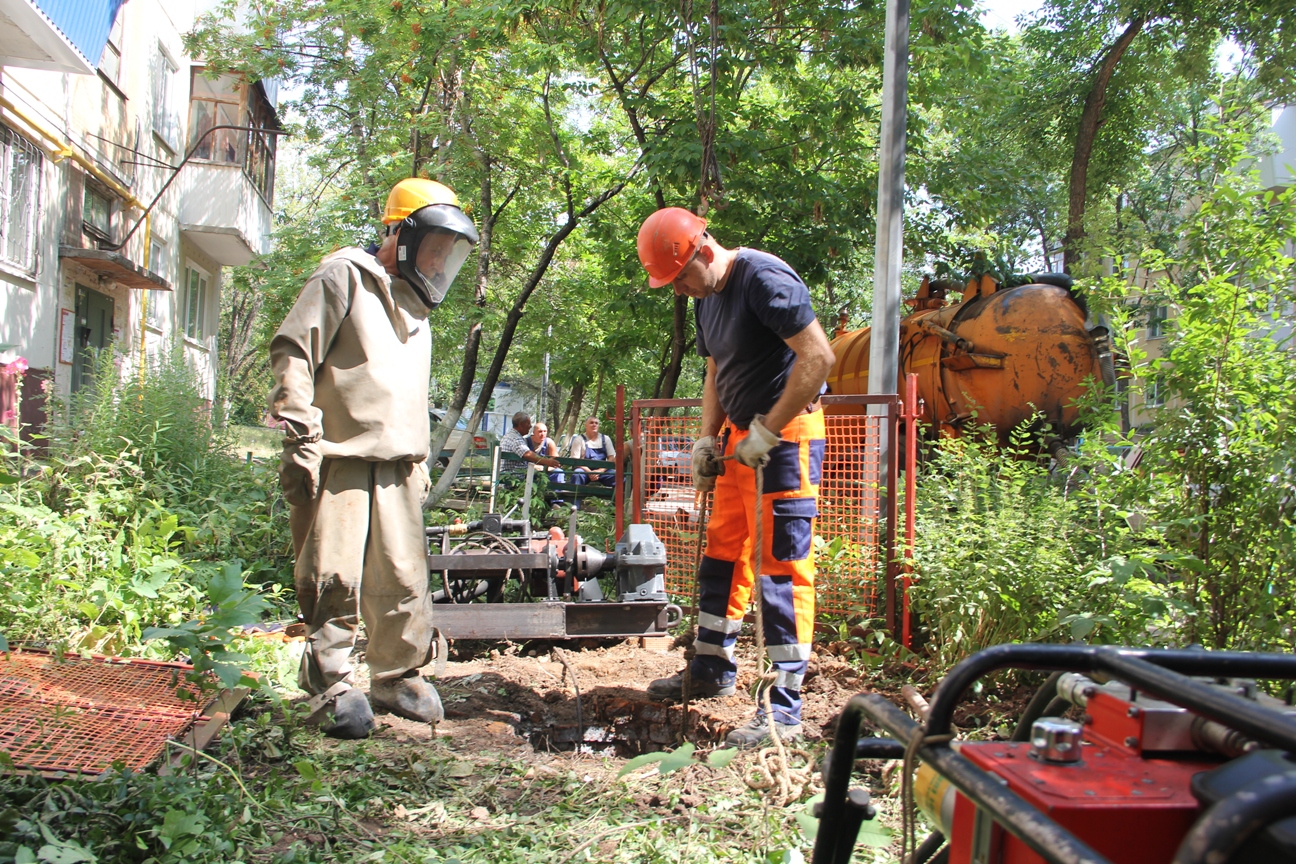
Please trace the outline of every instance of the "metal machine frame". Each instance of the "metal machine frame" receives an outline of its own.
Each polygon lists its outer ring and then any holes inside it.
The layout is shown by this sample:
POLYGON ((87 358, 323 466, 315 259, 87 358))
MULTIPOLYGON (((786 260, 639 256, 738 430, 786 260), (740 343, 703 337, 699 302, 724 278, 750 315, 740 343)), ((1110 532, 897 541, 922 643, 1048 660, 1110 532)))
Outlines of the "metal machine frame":
MULTIPOLYGON (((999 669, 1030 669, 1097 673, 1250 739, 1252 747, 1267 747, 1296 754, 1296 716, 1220 687, 1220 679, 1296 679, 1296 656, 1286 654, 1059 645, 1001 645, 978 653, 955 666, 936 689, 924 728, 882 696, 862 693, 850 699, 839 720, 834 744, 825 769, 825 795, 813 864, 844 864, 850 860, 860 822, 873 816, 866 792, 849 789, 854 762, 859 758, 902 759, 910 742, 915 743, 917 756, 1023 845, 1050 864, 1110 864, 1104 856, 1010 788, 1005 778, 981 767, 966 755, 970 742, 959 752, 950 745, 953 712, 974 681, 999 669), (892 738, 859 737, 865 719, 888 732, 892 738), (1211 676, 1215 682, 1189 676, 1211 676)), ((1274 822, 1296 814, 1296 766, 1291 773, 1276 775, 1261 791, 1227 796, 1204 809, 1180 845, 1174 864, 1229 861, 1245 841, 1274 822)), ((938 832, 921 847, 914 864, 928 861, 944 841, 938 832)), ((1137 717, 1137 709, 1131 706, 1129 716, 1137 717)))

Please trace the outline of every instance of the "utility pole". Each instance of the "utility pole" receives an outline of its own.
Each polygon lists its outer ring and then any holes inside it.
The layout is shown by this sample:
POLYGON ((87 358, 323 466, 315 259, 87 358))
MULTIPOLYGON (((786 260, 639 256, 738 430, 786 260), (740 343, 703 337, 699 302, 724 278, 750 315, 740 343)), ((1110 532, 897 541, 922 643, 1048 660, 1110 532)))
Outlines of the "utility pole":
MULTIPOLYGON (((903 214, 910 0, 887 0, 886 13, 881 128, 879 138, 879 182, 876 218, 876 243, 868 386, 868 394, 897 394, 899 386, 899 335, 901 287, 900 280, 903 261, 903 214)), ((885 477, 892 462, 892 449, 898 445, 880 416, 876 421, 879 425, 877 464, 879 477, 885 477)), ((891 509, 884 495, 871 494, 864 501, 864 517, 872 517, 879 526, 891 509)), ((897 599, 893 588, 886 598, 886 619, 895 633, 897 599)), ((885 415, 885 406, 869 406, 870 414, 885 415)), ((884 494, 893 500, 899 490, 889 487, 884 494)))
MULTIPOLYGON (((910 0, 887 0, 885 34, 882 109, 879 156, 879 183, 876 222, 876 244, 868 390, 871 395, 897 393, 899 374, 900 277, 903 260, 903 212, 910 0)), ((884 457, 890 449, 883 435, 884 457)))
POLYGON ((544 365, 540 397, 540 402, 537 413, 537 422, 543 422, 545 419, 545 415, 547 403, 547 393, 549 381, 550 363, 550 353, 548 350, 548 344, 552 337, 552 324, 547 328, 546 335, 546 351, 544 355, 544 365))

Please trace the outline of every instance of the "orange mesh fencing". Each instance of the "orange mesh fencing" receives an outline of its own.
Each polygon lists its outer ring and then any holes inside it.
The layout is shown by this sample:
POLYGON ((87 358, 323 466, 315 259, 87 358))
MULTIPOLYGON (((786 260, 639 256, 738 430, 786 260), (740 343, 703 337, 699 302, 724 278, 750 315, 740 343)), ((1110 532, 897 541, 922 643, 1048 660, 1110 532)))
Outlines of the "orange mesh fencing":
POLYGON ((0 657, 0 746, 17 768, 47 773, 58 772, 99 774, 118 763, 134 771, 142 770, 161 755, 167 739, 182 735, 199 716, 205 703, 194 687, 184 684, 183 675, 192 668, 181 664, 68 657, 60 660, 43 651, 16 651, 0 657), (194 700, 181 700, 176 689, 187 690, 194 700))
MULTIPOLYGON (((816 562, 816 605, 820 613, 856 618, 883 617, 885 601, 884 580, 888 541, 885 519, 879 515, 888 473, 879 456, 878 440, 883 424, 894 421, 890 417, 859 414, 830 414, 825 417, 827 436, 815 532, 816 562)), ((696 400, 651 400, 634 403, 631 434, 637 442, 633 471, 638 519, 650 524, 667 549, 666 590, 691 606, 697 549, 699 512, 690 475, 691 448, 701 425, 696 400), (673 407, 674 416, 648 416, 647 408, 673 407)))

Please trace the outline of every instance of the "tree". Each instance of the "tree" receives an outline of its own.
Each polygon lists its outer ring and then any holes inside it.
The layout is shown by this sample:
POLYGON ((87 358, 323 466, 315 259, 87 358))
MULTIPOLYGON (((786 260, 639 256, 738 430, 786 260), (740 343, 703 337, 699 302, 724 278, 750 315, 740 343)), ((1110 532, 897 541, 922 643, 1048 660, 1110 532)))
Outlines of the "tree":
POLYGON ((1138 111, 1168 82, 1190 83, 1210 76, 1214 52, 1222 38, 1233 40, 1247 52, 1247 64, 1260 84, 1276 99, 1296 92, 1296 10, 1284 0, 1167 0, 1134 7, 1111 0, 1051 0, 1037 20, 1024 32, 1023 41, 1041 56, 1037 109, 1041 125, 1069 142, 1067 224, 1063 247, 1065 269, 1076 269, 1084 250, 1086 212, 1097 185, 1091 174, 1098 151, 1105 148, 1106 168, 1119 172, 1141 156, 1150 131, 1146 110, 1138 111))

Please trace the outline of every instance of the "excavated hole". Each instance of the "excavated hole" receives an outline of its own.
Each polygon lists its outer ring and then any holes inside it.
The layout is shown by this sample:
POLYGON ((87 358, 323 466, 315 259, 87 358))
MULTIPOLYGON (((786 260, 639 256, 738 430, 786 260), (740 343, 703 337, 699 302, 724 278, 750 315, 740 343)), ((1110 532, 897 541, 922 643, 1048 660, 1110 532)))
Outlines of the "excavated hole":
MULTIPOLYGON (((572 752, 628 758, 678 746, 682 709, 680 705, 617 697, 604 697, 583 701, 583 729, 574 722, 539 722, 524 717, 518 725, 518 733, 529 740, 535 750, 545 752, 572 752)), ((686 740, 698 744, 712 744, 731 724, 691 704, 686 740)))

